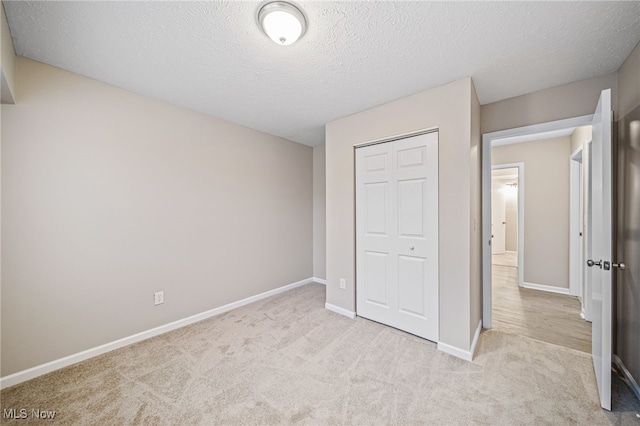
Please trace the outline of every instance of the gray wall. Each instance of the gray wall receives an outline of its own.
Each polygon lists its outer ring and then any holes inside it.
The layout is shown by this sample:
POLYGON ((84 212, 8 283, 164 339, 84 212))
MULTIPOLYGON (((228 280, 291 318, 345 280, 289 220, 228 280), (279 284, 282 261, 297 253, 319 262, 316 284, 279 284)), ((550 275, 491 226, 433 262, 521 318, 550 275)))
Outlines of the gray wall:
POLYGON ((619 71, 619 86, 618 131, 618 163, 617 188, 614 192, 617 196, 617 260, 625 262, 627 270, 615 272, 617 280, 616 287, 616 343, 615 350, 636 380, 640 382, 640 46, 638 44, 619 71))
POLYGON ((434 127, 439 127, 439 208, 440 338, 441 342, 463 350, 470 350, 473 334, 480 319, 480 276, 473 276, 480 266, 480 228, 471 225, 479 218, 479 155, 478 151, 479 133, 479 108, 471 79, 467 78, 330 122, 326 127, 326 140, 327 266, 327 303, 349 311, 355 311, 354 166, 354 145, 434 127), (339 288, 339 278, 346 278, 346 290, 339 288))
POLYGON ((29 60, 17 58, 18 104, 2 106, 2 372, 4 376, 304 279, 312 277, 312 148, 122 90, 99 82, 29 60), (153 293, 164 289, 165 304, 153 307, 153 293))
POLYGON ((565 288, 569 288, 569 173, 570 137, 566 137, 497 147, 492 148, 492 165, 524 162, 524 187, 518 187, 518 191, 524 191, 524 282, 565 288))
POLYGON ((313 148, 313 275, 315 278, 326 279, 326 189, 325 166, 325 144, 313 148))

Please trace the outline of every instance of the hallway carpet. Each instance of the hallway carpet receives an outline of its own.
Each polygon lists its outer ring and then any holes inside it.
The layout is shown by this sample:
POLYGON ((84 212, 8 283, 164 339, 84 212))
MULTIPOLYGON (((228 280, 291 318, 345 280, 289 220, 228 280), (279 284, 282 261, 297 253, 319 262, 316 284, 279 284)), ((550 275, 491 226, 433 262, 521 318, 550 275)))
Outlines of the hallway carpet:
POLYGON ((474 361, 466 362, 437 350, 434 343, 361 318, 349 319, 324 309, 325 287, 318 284, 310 284, 166 334, 117 350, 4 390, 0 393, 3 413, 10 409, 35 409, 57 411, 54 420, 3 420, 3 424, 91 424, 108 425, 141 424, 151 425, 240 424, 354 424, 508 425, 528 424, 571 425, 640 424, 633 401, 615 407, 611 413, 600 410, 590 356, 582 352, 502 332, 488 331, 482 333, 474 361))

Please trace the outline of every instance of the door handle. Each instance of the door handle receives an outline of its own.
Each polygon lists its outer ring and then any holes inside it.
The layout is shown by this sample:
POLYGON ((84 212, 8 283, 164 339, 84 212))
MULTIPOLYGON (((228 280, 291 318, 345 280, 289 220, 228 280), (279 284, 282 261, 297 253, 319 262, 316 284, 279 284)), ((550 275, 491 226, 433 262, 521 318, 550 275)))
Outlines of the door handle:
POLYGON ((414 246, 411 246, 410 249, 412 252, 414 250, 414 246))
MULTIPOLYGON (((611 267, 617 268, 621 270, 625 270, 626 269, 626 265, 622 262, 618 263, 611 263, 605 260, 604 265, 604 269, 609 271, 611 267)), ((590 259, 588 260, 587 261, 587 266, 590 267, 597 266, 602 269, 603 268, 603 264, 602 260, 596 261, 590 259)))
POLYGON ((588 260, 587 261, 587 266, 589 267, 598 266, 601 270, 602 268, 602 260, 596 261, 594 261, 590 259, 588 260))
POLYGON ((626 268, 626 267, 625 263, 621 263, 623 262, 619 263, 612 263, 612 266, 621 270, 625 270, 626 268))

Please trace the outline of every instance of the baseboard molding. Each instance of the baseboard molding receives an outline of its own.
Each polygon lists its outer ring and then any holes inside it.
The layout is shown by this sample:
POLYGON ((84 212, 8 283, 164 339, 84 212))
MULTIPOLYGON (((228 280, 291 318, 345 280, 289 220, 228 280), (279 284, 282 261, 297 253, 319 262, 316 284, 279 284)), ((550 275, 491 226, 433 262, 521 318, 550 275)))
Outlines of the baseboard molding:
POLYGON ((563 288, 559 287, 533 283, 523 282, 522 287, 530 289, 545 291, 555 293, 561 294, 570 295, 570 291, 569 288, 563 288))
POLYGON ((437 349, 441 351, 461 359, 468 361, 472 361, 482 328, 482 320, 480 320, 476 329, 470 350, 464 350, 454 346, 441 342, 437 342, 437 349))
POLYGON ((442 342, 438 342, 437 349, 448 354, 467 361, 472 361, 472 355, 471 351, 464 350, 459 348, 442 342))
POLYGON ((329 303, 325 303, 325 309, 353 319, 356 317, 356 313, 354 311, 350 311, 346 309, 333 305, 329 303))
POLYGON ((623 362, 617 354, 613 354, 613 361, 624 376, 627 381, 628 385, 630 386, 636 397, 640 400, 640 387, 634 378, 626 367, 623 362))
POLYGON ((326 279, 316 278, 318 277, 313 277, 312 280, 317 283, 325 285, 327 285, 327 283, 326 279))
POLYGON ((6 388, 71 365, 137 342, 204 320, 227 312, 265 298, 314 282, 314 278, 309 278, 290 284, 216 308, 179 320, 145 331, 108 343, 74 354, 37 366, 0 378, 0 389, 6 388))

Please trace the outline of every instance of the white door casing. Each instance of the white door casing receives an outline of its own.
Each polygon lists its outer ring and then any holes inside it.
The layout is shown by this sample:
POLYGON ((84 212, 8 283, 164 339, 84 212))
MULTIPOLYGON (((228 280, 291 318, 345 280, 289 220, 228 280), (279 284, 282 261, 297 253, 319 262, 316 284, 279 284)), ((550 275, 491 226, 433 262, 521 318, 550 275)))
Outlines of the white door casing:
POLYGON ((612 179, 611 160, 611 138, 612 132, 611 89, 602 91, 593 119, 592 126, 591 188, 589 205, 591 219, 587 231, 587 258, 596 264, 590 263, 587 274, 587 280, 591 283, 592 301, 592 356, 602 409, 611 410, 611 373, 612 351, 612 296, 611 279, 612 241, 612 204, 611 189, 612 179))
POLYGON ((433 341, 439 341, 438 314, 438 132, 432 132, 411 137, 356 149, 356 309, 358 315, 408 332, 433 341))
POLYGON ((580 146, 570 157, 570 242, 569 249, 570 253, 569 258, 569 283, 570 295, 580 297, 581 301, 583 318, 584 316, 583 273, 585 263, 583 259, 583 236, 584 232, 583 225, 583 202, 584 198, 583 193, 583 169, 582 165, 583 157, 582 152, 584 147, 580 146))

